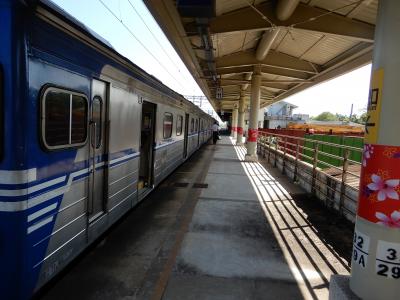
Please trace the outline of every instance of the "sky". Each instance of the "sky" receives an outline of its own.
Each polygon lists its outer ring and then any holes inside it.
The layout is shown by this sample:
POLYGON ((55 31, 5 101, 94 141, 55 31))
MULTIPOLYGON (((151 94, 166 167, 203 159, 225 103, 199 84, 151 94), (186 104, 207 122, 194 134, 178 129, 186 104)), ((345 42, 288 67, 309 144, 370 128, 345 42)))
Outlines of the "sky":
MULTIPOLYGON (((201 90, 172 46, 146 7, 142 0, 51 0, 70 14, 108 41, 115 49, 147 72, 155 76, 165 84, 182 95, 203 95, 201 90)), ((299 106, 294 112, 307 114, 314 116, 324 111, 329 111, 333 113, 350 114, 350 109, 352 102, 354 106, 354 113, 359 114, 366 107, 369 87, 370 65, 364 67, 330 81, 311 88, 285 99, 284 100, 299 106)), ((211 110, 211 106, 207 103, 202 109, 211 110)))
MULTIPOLYGON (((154 75, 166 85, 172 89, 183 95, 203 95, 203 93, 170 43, 144 4, 141 0, 51 0, 56 4, 110 43, 114 49, 150 74, 154 75)), ((205 105, 203 100, 203 109, 207 111, 212 109, 208 102, 205 105)))
POLYGON ((370 64, 363 67, 326 82, 313 87, 289 97, 283 100, 299 106, 293 113, 301 113, 308 114, 311 116, 315 116, 322 112, 327 111, 340 114, 349 115, 351 110, 351 104, 354 104, 353 113, 359 115, 366 111, 368 99, 370 78, 371 66, 370 64))

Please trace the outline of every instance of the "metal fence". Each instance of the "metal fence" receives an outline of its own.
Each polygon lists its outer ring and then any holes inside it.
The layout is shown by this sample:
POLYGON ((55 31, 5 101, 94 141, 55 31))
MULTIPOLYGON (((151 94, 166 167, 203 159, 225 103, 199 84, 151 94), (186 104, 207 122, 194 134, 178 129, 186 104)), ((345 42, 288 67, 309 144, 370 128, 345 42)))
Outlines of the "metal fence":
POLYGON ((356 213, 358 188, 360 178, 361 162, 351 159, 355 152, 362 156, 363 149, 361 148, 315 140, 305 139, 307 138, 279 134, 268 132, 260 132, 257 145, 259 154, 263 156, 276 167, 280 164, 279 168, 282 169, 282 173, 288 173, 295 183, 299 181, 306 183, 310 188, 310 192, 323 199, 326 205, 334 208, 344 215, 351 215, 350 219, 354 222, 354 217, 356 213), (327 146, 338 149, 337 154, 329 153, 323 151, 327 146), (327 162, 327 157, 332 159, 336 162, 335 165, 327 162))

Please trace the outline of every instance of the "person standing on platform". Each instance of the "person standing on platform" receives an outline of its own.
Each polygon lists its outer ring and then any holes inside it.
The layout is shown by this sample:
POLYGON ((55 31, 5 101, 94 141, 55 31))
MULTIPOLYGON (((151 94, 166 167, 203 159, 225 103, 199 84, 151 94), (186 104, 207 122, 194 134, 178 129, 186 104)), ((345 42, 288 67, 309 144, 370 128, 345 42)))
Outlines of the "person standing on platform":
POLYGON ((217 122, 216 122, 212 125, 213 137, 213 144, 217 144, 216 143, 219 138, 219 127, 217 122))

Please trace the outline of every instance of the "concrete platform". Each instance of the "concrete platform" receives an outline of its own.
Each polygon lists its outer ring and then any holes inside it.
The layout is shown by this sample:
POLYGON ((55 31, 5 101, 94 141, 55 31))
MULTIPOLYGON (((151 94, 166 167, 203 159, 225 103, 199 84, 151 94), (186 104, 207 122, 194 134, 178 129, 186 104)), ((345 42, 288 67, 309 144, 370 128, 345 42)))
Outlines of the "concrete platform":
POLYGON ((330 285, 330 289, 329 300, 361 300, 361 298, 360 298, 354 294, 350 288, 349 281, 350 283, 350 276, 342 275, 333 275, 331 276, 330 285))
MULTIPOLYGON (((312 207, 314 205, 301 188, 293 184, 275 169, 262 162, 244 162, 245 148, 241 146, 234 146, 234 141, 226 136, 215 145, 207 145, 174 173, 141 205, 130 213, 106 235, 103 239, 39 296, 43 299, 249 299, 329 299, 329 279, 332 274, 349 274, 347 250, 351 256, 351 229, 337 237, 329 224, 322 224, 333 220, 328 212, 312 207), (206 183, 209 187, 195 188, 192 183, 206 183), (187 187, 176 187, 183 182, 189 183, 187 187), (316 220, 312 214, 317 213, 322 219, 316 220), (349 249, 342 246, 349 243, 349 249)), ((340 219, 336 220, 332 226, 340 228, 340 219)))

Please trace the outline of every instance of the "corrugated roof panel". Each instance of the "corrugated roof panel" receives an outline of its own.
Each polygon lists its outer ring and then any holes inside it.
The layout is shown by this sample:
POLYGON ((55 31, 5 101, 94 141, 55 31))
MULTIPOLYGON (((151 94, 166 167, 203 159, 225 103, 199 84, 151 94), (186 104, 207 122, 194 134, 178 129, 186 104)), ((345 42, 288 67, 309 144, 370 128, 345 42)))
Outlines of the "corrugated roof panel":
POLYGON ((298 80, 300 79, 284 76, 276 76, 275 80, 279 81, 283 81, 288 80, 288 81, 291 80, 298 80))
POLYGON ((249 32, 246 32, 245 39, 243 47, 243 51, 254 48, 257 46, 261 37, 261 35, 259 31, 253 31, 249 32))
POLYGON ((288 30, 284 29, 281 29, 278 35, 275 39, 273 43, 271 48, 274 49, 276 49, 283 40, 286 37, 287 33, 288 30))
POLYGON ((232 11, 235 10, 248 6, 249 5, 245 2, 247 1, 239 0, 216 0, 216 15, 218 16, 232 11))
POLYGON ((360 9, 353 17, 354 19, 373 24, 377 23, 376 22, 377 13, 378 7, 378 0, 373 0, 375 1, 365 2, 365 4, 360 9))
MULTIPOLYGON (((236 10, 246 7, 250 6, 249 5, 246 0, 216 0, 216 15, 218 16, 236 10)), ((257 5, 261 3, 266 2, 265 0, 250 0, 252 1, 248 1, 254 5, 257 5)))
POLYGON ((261 91, 262 96, 263 94, 270 95, 281 91, 283 90, 279 89, 268 87, 263 86, 262 89, 262 93, 261 91))
POLYGON ((319 0, 315 1, 311 1, 315 7, 319 7, 323 9, 333 11, 338 14, 345 15, 349 13, 359 2, 360 1, 348 0, 333 0, 335 1, 329 0, 319 0))
MULTIPOLYGON (((376 14, 378 7, 378 0, 365 1, 360 4, 359 1, 345 0, 334 0, 336 1, 328 0, 312 0, 313 6, 321 8, 327 10, 334 10, 334 12, 339 14, 346 15, 350 13, 355 9, 357 10, 352 17, 353 18, 367 23, 374 24, 376 23, 376 14), (360 5, 357 7, 359 3, 360 5)), ((301 1, 307 3, 310 1, 301 1)))
POLYGON ((276 50, 283 53, 296 57, 300 57, 304 53, 318 41, 323 35, 323 34, 315 32, 308 31, 295 29, 289 30, 289 32, 276 50))
POLYGON ((262 73, 262 80, 276 80, 279 76, 271 74, 266 73, 262 73))
POLYGON ((256 47, 259 41, 260 37, 260 32, 256 31, 245 31, 241 32, 229 33, 217 34, 213 35, 213 45, 217 50, 215 56, 219 57, 227 55, 241 51, 245 51, 256 47))
POLYGON ((247 39, 245 32, 241 32, 227 33, 215 35, 213 37, 214 48, 217 43, 218 46, 216 56, 219 57, 223 56, 240 51, 242 51, 242 47, 245 42, 245 38, 247 39))
POLYGON ((329 61, 343 52, 355 46, 358 42, 343 38, 339 37, 328 37, 320 42, 317 47, 313 48, 304 55, 303 58, 304 59, 317 64, 322 65, 329 61))
POLYGON ((240 86, 239 85, 233 86, 233 85, 231 86, 224 86, 224 88, 223 86, 224 92, 229 93, 234 93, 240 90, 240 86))
POLYGON ((231 74, 225 74, 219 75, 222 77, 220 78, 229 79, 237 79, 237 74, 235 73, 231 74))

